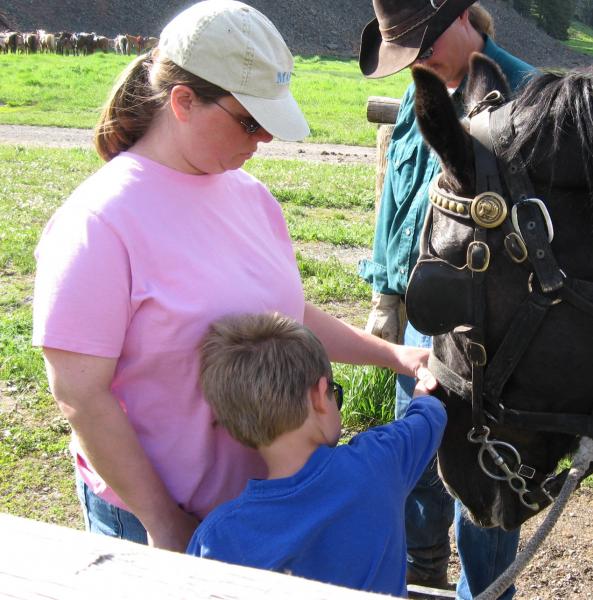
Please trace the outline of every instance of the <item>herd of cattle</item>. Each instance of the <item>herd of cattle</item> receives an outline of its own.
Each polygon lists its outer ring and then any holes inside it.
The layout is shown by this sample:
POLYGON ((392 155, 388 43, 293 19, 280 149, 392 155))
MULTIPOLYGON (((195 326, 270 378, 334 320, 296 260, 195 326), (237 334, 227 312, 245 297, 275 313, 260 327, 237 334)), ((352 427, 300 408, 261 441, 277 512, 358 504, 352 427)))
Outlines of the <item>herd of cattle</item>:
POLYGON ((56 33, 50 33, 43 30, 38 30, 34 32, 23 33, 15 31, 0 32, 0 53, 55 53, 67 55, 88 55, 98 51, 106 52, 113 51, 119 54, 125 54, 129 55, 134 52, 139 54, 155 47, 158 43, 158 37, 146 37, 139 35, 121 34, 112 39, 95 33, 78 32, 78 33, 63 31, 56 33))

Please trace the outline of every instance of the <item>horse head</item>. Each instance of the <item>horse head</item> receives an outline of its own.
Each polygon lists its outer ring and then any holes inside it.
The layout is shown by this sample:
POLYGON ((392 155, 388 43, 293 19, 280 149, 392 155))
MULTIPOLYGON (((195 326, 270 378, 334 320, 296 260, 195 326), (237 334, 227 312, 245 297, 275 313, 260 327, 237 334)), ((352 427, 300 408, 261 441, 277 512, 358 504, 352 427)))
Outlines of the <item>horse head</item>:
POLYGON ((437 75, 425 66, 413 67, 416 117, 422 134, 441 160, 442 174, 431 186, 430 206, 422 238, 420 259, 413 273, 406 299, 410 321, 421 331, 434 336, 433 367, 442 385, 438 393, 447 406, 449 421, 439 453, 440 472, 449 490, 462 501, 476 524, 513 529, 548 505, 564 479, 557 474, 559 461, 574 451, 580 435, 593 435, 593 352, 591 348, 593 321, 593 73, 575 72, 562 76, 546 74, 536 78, 510 103, 508 85, 497 65, 479 53, 472 58, 461 109, 437 75), (474 107, 471 126, 457 115, 474 107))

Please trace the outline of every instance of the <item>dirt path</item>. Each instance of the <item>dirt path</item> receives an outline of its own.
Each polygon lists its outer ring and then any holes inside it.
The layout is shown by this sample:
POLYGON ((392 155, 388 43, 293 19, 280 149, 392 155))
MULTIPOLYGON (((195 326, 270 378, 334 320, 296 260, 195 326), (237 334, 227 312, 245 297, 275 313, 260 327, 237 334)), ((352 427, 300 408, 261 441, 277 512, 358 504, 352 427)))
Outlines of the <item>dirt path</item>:
MULTIPOLYGON (((375 148, 329 144, 316 144, 296 142, 284 142, 277 139, 268 144, 260 144, 257 157, 305 160, 315 162, 354 164, 373 164, 375 160, 375 148)), ((8 125, 0 125, 0 143, 17 144, 28 146, 61 147, 92 147, 92 130, 52 127, 8 125)))

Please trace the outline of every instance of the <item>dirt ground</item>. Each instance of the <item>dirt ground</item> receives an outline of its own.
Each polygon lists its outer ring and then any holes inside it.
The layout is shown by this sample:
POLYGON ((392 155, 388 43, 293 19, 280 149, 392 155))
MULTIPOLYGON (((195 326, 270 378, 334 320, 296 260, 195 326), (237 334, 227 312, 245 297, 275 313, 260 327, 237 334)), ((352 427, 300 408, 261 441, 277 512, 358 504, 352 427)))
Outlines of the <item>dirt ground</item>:
MULTIPOLYGON (((593 599, 593 489, 585 488, 574 493, 557 524, 540 548, 534 559, 518 579, 516 600, 540 600, 593 599)), ((262 144, 258 156, 274 158, 294 159, 345 164, 364 163, 373 164, 375 160, 375 149, 323 144, 294 143, 274 141, 269 144, 262 144)), ((0 125, 0 143, 57 147, 90 147, 92 136, 88 130, 12 126, 0 125)), ((323 243, 296 244, 298 249, 313 257, 322 259, 332 255, 345 263, 354 264, 369 252, 359 248, 339 248, 323 243)), ((522 528, 521 549, 543 520, 543 515, 537 515, 522 528)), ((455 581, 459 572, 459 561, 454 548, 449 571, 449 580, 455 581)))

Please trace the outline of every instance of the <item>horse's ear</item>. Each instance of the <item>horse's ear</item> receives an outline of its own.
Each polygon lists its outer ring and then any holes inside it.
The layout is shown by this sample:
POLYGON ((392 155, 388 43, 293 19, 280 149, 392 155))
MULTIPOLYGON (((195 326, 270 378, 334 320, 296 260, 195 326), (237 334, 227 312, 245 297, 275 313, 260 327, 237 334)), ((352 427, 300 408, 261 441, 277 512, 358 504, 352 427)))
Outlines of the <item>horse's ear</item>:
MULTIPOLYGON (((416 86, 415 97, 415 108, 416 118, 421 132, 425 140, 435 151, 439 155, 445 175, 452 175, 462 189, 466 189, 471 187, 473 183, 473 156, 470 136, 461 125, 452 100, 446 86, 436 73, 427 67, 417 65, 412 68, 412 75, 416 86)), ((459 192, 460 188, 453 191, 459 192)))
POLYGON ((507 101, 511 92, 506 78, 498 65, 492 60, 486 56, 475 51, 470 57, 468 77, 466 88, 464 94, 464 102, 467 113, 471 110, 475 104, 481 100, 491 91, 498 90, 507 101))

